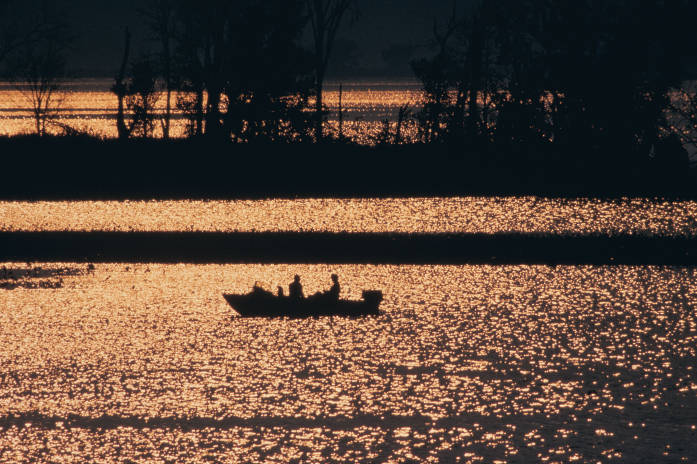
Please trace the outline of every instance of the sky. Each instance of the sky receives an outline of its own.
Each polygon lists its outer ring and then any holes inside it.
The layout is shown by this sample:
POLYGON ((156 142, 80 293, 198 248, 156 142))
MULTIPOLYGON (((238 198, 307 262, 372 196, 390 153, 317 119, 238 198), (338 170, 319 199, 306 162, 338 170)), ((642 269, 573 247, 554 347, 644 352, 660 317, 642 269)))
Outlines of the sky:
MULTIPOLYGON (((450 0, 359 0, 361 14, 359 20, 352 24, 347 23, 340 33, 336 49, 337 55, 329 72, 336 75, 363 74, 367 76, 384 75, 410 75, 409 56, 427 52, 424 46, 428 44, 432 36, 433 21, 437 18, 443 20, 448 17, 452 7, 450 0), (387 60, 382 54, 386 51, 387 60)), ((123 48, 123 30, 128 26, 134 37, 134 50, 136 54, 156 50, 156 45, 148 40, 148 35, 136 10, 143 0, 121 0, 117 2, 102 0, 71 0, 67 15, 77 37, 68 61, 74 74, 85 76, 112 76, 117 69, 123 48)), ((469 0, 457 0, 463 7, 469 0)))

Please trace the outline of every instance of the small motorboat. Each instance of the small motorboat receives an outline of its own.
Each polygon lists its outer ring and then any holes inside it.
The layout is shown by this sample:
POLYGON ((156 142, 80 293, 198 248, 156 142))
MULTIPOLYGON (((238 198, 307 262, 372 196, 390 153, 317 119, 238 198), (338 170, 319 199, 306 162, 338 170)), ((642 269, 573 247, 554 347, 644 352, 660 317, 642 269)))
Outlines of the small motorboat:
POLYGON ((301 299, 292 299, 287 296, 278 296, 261 288, 255 286, 249 294, 242 295, 228 294, 223 295, 230 306, 243 317, 279 317, 302 318, 338 315, 336 316, 357 317, 379 314, 379 306, 383 298, 382 291, 362 291, 362 301, 340 300, 333 300, 325 294, 319 294, 301 299))

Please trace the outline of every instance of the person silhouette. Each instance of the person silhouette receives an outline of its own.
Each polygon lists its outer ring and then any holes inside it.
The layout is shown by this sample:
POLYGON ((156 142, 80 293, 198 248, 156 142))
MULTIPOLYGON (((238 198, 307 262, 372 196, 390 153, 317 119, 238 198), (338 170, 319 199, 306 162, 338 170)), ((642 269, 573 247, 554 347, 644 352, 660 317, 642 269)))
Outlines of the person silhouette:
POLYGON ((299 300, 304 298, 302 286, 300 282, 300 276, 295 274, 294 280, 289 286, 289 298, 295 300, 299 300))
POLYGON ((332 300, 337 301, 338 301, 340 294, 340 286, 338 276, 337 274, 332 274, 331 277, 333 284, 329 291, 328 290, 327 294, 332 300))

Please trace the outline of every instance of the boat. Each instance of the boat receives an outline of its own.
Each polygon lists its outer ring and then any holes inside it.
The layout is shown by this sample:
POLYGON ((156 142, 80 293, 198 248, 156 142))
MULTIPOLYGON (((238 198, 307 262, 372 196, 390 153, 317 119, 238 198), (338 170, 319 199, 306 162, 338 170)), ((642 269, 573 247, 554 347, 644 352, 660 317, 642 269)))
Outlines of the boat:
POLYGON ((383 298, 382 291, 367 290, 362 292, 362 300, 358 301, 346 300, 333 300, 325 294, 318 294, 302 299, 292 299, 287 296, 278 296, 261 288, 255 286, 249 294, 240 295, 232 294, 223 294, 226 301, 241 317, 280 317, 301 318, 327 316, 359 317, 379 314, 379 306, 383 298))

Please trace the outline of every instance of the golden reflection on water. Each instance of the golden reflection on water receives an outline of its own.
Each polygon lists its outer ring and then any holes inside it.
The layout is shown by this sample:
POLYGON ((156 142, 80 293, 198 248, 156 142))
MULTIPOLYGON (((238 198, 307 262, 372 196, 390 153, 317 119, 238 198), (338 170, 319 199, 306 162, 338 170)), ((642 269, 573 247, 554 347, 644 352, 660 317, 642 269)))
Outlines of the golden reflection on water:
POLYGON ((562 234, 566 233, 587 234, 642 234, 668 236, 693 236, 697 234, 697 202, 639 199, 608 201, 589 199, 548 199, 533 197, 499 198, 464 197, 456 198, 368 199, 319 199, 236 201, 132 201, 0 202, 0 231, 173 231, 224 232, 301 231, 324 232, 489 233, 510 232, 562 234))
MULTIPOLYGON (((222 266, 130 264, 86 266, 68 263, 42 266, 42 279, 62 279, 62 288, 35 289, 28 285, 0 291, 0 456, 2 462, 285 462, 607 462, 688 462, 697 455, 697 316, 697 276, 694 269, 663 267, 429 266, 222 266), (256 280, 271 288, 289 283, 295 273, 302 274, 306 294, 328 288, 331 272, 340 273, 344 297, 358 299, 363 288, 381 288, 386 294, 381 316, 357 320, 330 318, 299 320, 235 319, 220 293, 247 291, 256 280)), ((35 279, 24 264, 6 263, 19 282, 35 279)))
MULTIPOLYGON (((343 85, 342 108, 344 123, 344 135, 360 143, 373 144, 382 127, 382 120, 390 119, 394 133, 399 107, 409 104, 413 110, 421 98, 420 84, 413 82, 350 82, 343 85)), ((117 99, 110 90, 113 81, 101 79, 82 79, 66 82, 59 93, 61 103, 58 113, 57 122, 98 136, 115 138, 117 134, 115 115, 117 111, 117 99)), ((11 135, 31 133, 35 130, 30 104, 25 95, 10 84, 0 82, 0 135, 11 135)), ((329 111, 327 128, 330 133, 338 134, 339 87, 337 83, 329 83, 324 94, 324 101, 329 111)), ((183 112, 174 108, 171 132, 171 137, 184 137, 186 133, 186 120, 183 112)), ((405 124, 403 128, 404 141, 416 136, 416 127, 412 124, 405 124)), ((164 114, 166 100, 162 94, 155 104, 155 111, 164 114)), ((161 136, 161 127, 156 123, 155 136, 161 136)), ((61 132, 60 127, 52 127, 53 132, 61 132)))

